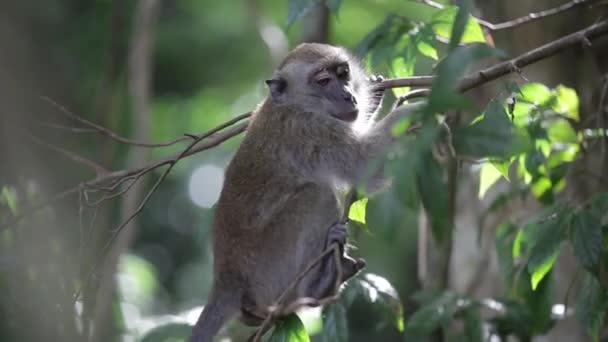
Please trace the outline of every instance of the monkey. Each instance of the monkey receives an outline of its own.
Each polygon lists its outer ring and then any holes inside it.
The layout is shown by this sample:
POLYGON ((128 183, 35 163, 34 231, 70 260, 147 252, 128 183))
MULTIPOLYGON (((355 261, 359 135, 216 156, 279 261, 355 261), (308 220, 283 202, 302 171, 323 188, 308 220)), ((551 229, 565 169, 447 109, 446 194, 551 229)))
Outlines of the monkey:
MULTIPOLYGON (((213 248, 213 284, 208 300, 193 329, 191 342, 210 342, 225 322, 239 313, 241 322, 253 326, 260 325, 269 314, 269 309, 304 268, 334 242, 340 245, 342 278, 340 284, 352 277, 366 265, 362 259, 353 259, 344 252, 347 235, 345 224, 339 221, 344 204, 340 191, 360 182, 366 174, 366 165, 377 155, 388 149, 394 139, 390 128, 402 117, 420 108, 419 104, 407 105, 391 112, 380 121, 375 122, 383 91, 373 88, 378 78, 369 80, 359 63, 344 48, 314 43, 302 43, 289 53, 270 79, 266 81, 270 93, 253 112, 245 137, 227 167, 212 226, 213 248)), ((285 304, 304 297, 319 299, 332 294, 338 272, 333 257, 329 255, 306 275, 286 298, 285 304)))

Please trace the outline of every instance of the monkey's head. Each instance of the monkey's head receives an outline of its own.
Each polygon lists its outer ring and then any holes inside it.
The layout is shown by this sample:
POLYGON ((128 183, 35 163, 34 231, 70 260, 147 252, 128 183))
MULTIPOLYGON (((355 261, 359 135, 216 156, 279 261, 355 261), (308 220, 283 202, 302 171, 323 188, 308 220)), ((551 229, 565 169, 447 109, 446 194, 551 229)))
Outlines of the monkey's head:
POLYGON ((344 49, 324 44, 304 43, 295 48, 284 60, 275 73, 272 79, 266 81, 269 88, 272 101, 276 104, 294 106, 307 112, 327 114, 339 120, 347 122, 354 122, 360 113, 365 112, 368 94, 366 77, 361 68, 355 61, 344 49))

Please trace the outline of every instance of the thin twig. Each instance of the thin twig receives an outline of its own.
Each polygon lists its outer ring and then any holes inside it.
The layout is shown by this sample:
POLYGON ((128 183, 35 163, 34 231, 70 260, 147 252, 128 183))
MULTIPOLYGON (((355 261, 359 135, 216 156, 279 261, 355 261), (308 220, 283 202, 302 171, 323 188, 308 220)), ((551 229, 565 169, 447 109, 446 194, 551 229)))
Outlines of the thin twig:
MULTIPOLYGON (((49 103, 56 108, 67 117, 72 119, 91 128, 91 129, 112 139, 117 142, 129 145, 143 147, 153 148, 170 146, 180 142, 190 140, 194 137, 198 138, 200 136, 194 135, 185 135, 167 142, 159 143, 155 143, 139 141, 126 138, 119 135, 113 131, 103 126, 97 124, 75 114, 64 106, 45 96, 42 96, 41 99, 49 103)), ((225 125, 230 122, 234 123, 247 118, 251 115, 251 113, 247 113, 238 116, 235 118, 224 124, 225 125)), ((72 128, 59 126, 63 129, 69 129, 75 132, 80 132, 82 128, 72 128)))
MULTIPOLYGON (((538 12, 530 13, 524 16, 500 23, 495 24, 479 18, 473 17, 481 26, 491 31, 497 31, 515 27, 562 13, 571 9, 585 5, 590 5, 600 0, 574 0, 556 7, 538 12)), ((430 0, 423 0, 424 3, 435 8, 442 9, 446 7, 443 4, 430 0)))
POLYGON ((28 133, 24 135, 31 141, 39 145, 59 153, 65 156, 71 160, 75 162, 83 165, 91 169, 96 173, 97 177, 101 176, 109 172, 102 166, 95 162, 91 160, 81 156, 75 153, 54 145, 46 142, 28 133))
POLYGON ((559 14, 567 11, 571 9, 579 7, 583 5, 592 5, 590 4, 600 1, 598 0, 575 0, 568 2, 554 8, 549 9, 533 13, 530 13, 522 17, 496 24, 493 24, 484 20, 476 18, 480 25, 492 31, 497 31, 511 28, 559 14))
MULTIPOLYGON (((124 227, 128 225, 143 209, 148 201, 179 160, 188 155, 200 141, 209 136, 215 132, 220 130, 222 128, 217 128, 207 133, 203 134, 193 141, 181 152, 176 156, 162 164, 168 164, 168 166, 152 187, 148 192, 134 212, 132 213, 112 231, 112 235, 102 249, 99 256, 96 260, 94 264, 83 283, 83 284, 76 292, 74 296, 74 303, 78 300, 83 289, 87 287, 98 267, 100 260, 104 258, 106 253, 122 231, 124 227)), ((221 126, 226 126, 226 124, 221 126)))
MULTIPOLYGON (((186 154, 179 153, 173 156, 154 161, 142 167, 109 172, 103 176, 97 178, 83 183, 82 186, 94 188, 101 185, 114 181, 137 175, 143 172, 147 173, 170 163, 176 158, 182 159, 205 150, 212 148, 233 137, 238 135, 246 130, 248 122, 244 122, 221 133, 211 136, 207 133, 199 135, 204 138, 210 138, 192 148, 184 150, 186 154)), ((23 210, 23 214, 15 216, 9 223, 0 224, 0 231, 17 224, 28 215, 38 211, 48 205, 63 199, 78 192, 81 185, 67 189, 23 210)), ((209 132, 218 131, 217 127, 209 132)))

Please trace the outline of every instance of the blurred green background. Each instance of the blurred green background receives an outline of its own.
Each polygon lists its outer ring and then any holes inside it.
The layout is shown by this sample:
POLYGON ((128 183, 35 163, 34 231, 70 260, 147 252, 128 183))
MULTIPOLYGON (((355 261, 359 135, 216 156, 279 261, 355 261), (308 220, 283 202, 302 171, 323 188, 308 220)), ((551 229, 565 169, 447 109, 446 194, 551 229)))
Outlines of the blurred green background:
MULTIPOLYGON (((0 97, 2 122, 0 140, 0 223, 9 224, 14 216, 25 216, 17 229, 0 229, 0 341, 140 341, 183 341, 205 302, 211 282, 210 224, 223 179, 223 171, 242 136, 178 162, 132 223, 113 241, 116 226, 135 210, 143 195, 162 173, 159 169, 141 179, 127 196, 88 206, 100 196, 82 192, 52 200, 52 205, 34 213, 29 206, 63 190, 99 176, 53 145, 95 161, 110 171, 126 169, 182 151, 185 143, 159 148, 136 148, 88 130, 65 129, 84 126, 61 112, 65 109, 131 139, 159 142, 206 131, 238 115, 251 111, 266 94, 264 81, 290 49, 303 40, 320 40, 361 52, 366 37, 395 13, 424 23, 434 12, 419 2, 403 15, 403 0, 328 1, 329 9, 302 12, 308 1, 259 0, 235 1, 188 0, 152 1, 68 0, 49 2, 28 0, 0 3, 0 97), (146 40, 150 42, 144 56, 134 57, 135 43, 146 40), (74 313, 95 323, 89 326, 74 318, 74 313), (74 289, 82 290, 74 300, 74 289), (138 84, 137 76, 148 77, 138 84), (320 23, 329 24, 326 33, 320 23)), ((367 229, 353 228, 351 235, 368 265, 357 286, 347 290, 343 300, 349 305, 333 306, 325 314, 325 326, 339 327, 314 337, 322 328, 320 310, 310 310, 300 316, 314 339, 324 341, 346 340, 338 334, 348 331, 348 341, 402 341, 403 319, 411 316, 425 299, 411 297, 422 287, 418 256, 419 207, 409 205, 407 192, 397 180, 396 187, 371 199, 367 209, 367 229)), ((493 248, 494 229, 507 217, 530 217, 544 208, 536 200, 522 200, 495 221, 482 244, 477 244, 479 220, 489 202, 477 198, 480 166, 471 165, 462 173, 455 241, 451 289, 481 298, 500 295, 504 289, 493 248)), ((546 83, 551 89, 562 83, 577 90, 584 113, 594 112, 598 84, 588 80, 597 73, 586 62, 595 57, 605 69, 605 49, 597 56, 583 55, 578 49, 544 62, 525 75, 533 81, 546 83), (568 68, 573 61, 584 61, 568 68)), ((494 34, 495 44, 513 56, 594 21, 588 12, 572 12, 580 14, 548 19, 537 25, 494 34)), ((362 60, 377 73, 394 77, 435 73, 437 50, 443 57, 447 46, 437 42, 437 49, 419 45, 413 55, 397 56, 380 43, 372 49, 376 56, 362 60)), ((513 1, 478 1, 472 13, 500 21, 554 5, 560 1, 513 1)), ((569 280, 578 271, 571 254, 562 261, 554 300, 570 291, 569 280)), ((584 330, 569 318, 562 329, 546 341, 586 341, 584 330)), ((586 179, 577 179, 575 203, 580 203, 607 185, 595 186, 586 179)), ((495 86, 470 96, 480 108, 500 90, 495 86)), ((234 324, 226 330, 238 342, 252 331, 234 324)), ((398 32, 418 37, 420 26, 408 24, 398 32)), ((492 197, 522 184, 502 182, 492 197)), ((594 170, 597 164, 585 161, 583 167, 594 170)), ((471 35, 485 41, 480 28, 471 35)), ((389 92, 385 108, 396 98, 389 92)))

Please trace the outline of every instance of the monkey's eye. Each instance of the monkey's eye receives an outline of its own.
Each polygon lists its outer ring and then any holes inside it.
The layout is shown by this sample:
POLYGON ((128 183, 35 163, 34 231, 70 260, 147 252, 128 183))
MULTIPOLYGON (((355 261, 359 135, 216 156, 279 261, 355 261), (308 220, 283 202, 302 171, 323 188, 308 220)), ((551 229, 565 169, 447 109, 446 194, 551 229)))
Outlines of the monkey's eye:
POLYGON ((330 81, 330 78, 326 77, 324 78, 320 78, 322 79, 317 80, 317 82, 319 85, 324 86, 328 85, 330 81))
POLYGON ((349 69, 347 66, 339 66, 336 70, 336 74, 340 79, 344 79, 348 78, 350 70, 349 69))

